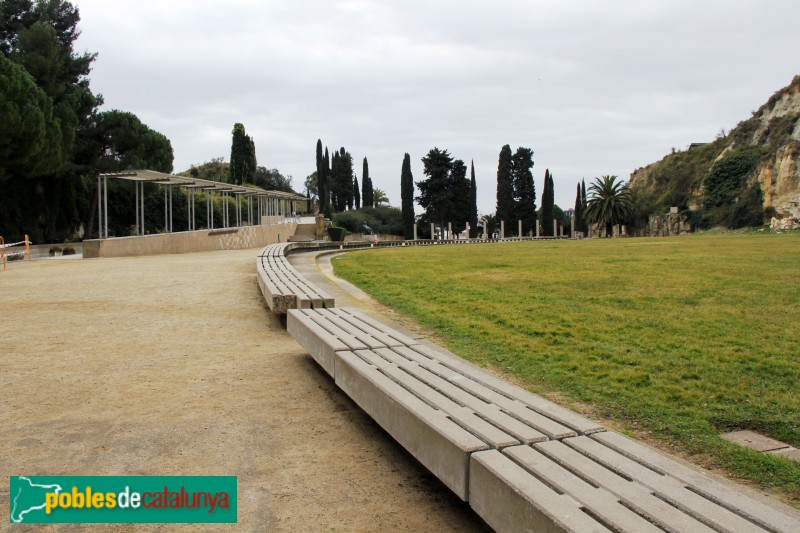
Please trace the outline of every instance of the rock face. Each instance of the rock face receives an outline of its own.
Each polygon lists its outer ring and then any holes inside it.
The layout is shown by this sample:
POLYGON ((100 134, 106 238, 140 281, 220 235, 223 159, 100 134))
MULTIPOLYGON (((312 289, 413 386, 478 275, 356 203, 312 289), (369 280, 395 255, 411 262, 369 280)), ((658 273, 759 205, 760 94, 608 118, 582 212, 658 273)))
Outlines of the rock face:
POLYGON ((798 150, 796 146, 788 145, 777 151, 774 159, 760 166, 757 178, 762 190, 765 208, 772 206, 777 209, 785 204, 794 200, 800 193, 800 167, 798 167, 798 150))
MULTIPOLYGON (((675 205, 696 209, 703 204, 703 180, 716 162, 737 150, 757 148, 759 156, 757 165, 746 181, 748 186, 757 184, 761 190, 765 214, 780 219, 789 216, 790 204, 800 202, 800 74, 793 79, 791 84, 777 92, 748 119, 741 122, 726 135, 721 135, 712 143, 694 143, 685 151, 675 151, 660 161, 634 171, 631 175, 630 184, 635 193, 644 198, 651 212, 646 215, 662 212, 675 205)), ((647 223, 647 217, 642 222, 647 223)))
POLYGON ((772 217, 770 227, 773 230, 796 230, 800 229, 800 194, 796 198, 785 203, 780 210, 776 210, 779 216, 780 217, 772 217))

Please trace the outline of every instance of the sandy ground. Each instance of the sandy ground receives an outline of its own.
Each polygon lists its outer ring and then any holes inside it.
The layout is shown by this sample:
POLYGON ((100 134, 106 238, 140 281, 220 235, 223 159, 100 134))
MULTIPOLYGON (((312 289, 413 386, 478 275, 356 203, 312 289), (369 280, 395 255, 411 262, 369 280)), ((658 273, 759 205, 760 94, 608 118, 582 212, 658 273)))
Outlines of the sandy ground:
POLYGON ((0 382, 2 414, 0 430, 0 528, 9 523, 8 475, 238 475, 239 522, 234 525, 13 526, 13 531, 55 530, 72 531, 321 531, 485 531, 479 518, 409 456, 336 387, 264 306, 255 278, 255 250, 118 259, 45 260, 13 265, 0 274, 0 382))

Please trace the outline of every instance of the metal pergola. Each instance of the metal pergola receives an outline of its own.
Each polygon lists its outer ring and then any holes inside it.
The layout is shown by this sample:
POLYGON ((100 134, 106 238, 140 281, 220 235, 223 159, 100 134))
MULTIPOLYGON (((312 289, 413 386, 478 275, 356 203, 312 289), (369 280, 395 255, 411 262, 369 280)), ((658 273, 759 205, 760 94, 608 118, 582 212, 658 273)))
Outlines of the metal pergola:
POLYGON ((98 238, 108 238, 108 179, 123 179, 135 182, 136 220, 136 235, 145 235, 144 218, 144 183, 161 184, 164 188, 164 228, 167 233, 171 233, 173 228, 172 191, 174 186, 182 187, 188 190, 188 231, 196 230, 196 217, 195 190, 206 190, 206 224, 208 229, 214 229, 214 219, 213 200, 215 193, 220 193, 225 200, 232 194, 235 198, 235 224, 231 224, 231 215, 228 202, 224 200, 221 228, 235 227, 247 225, 261 225, 261 216, 277 216, 285 219, 294 216, 297 212, 298 202, 305 202, 307 197, 281 191, 269 191, 225 183, 180 176, 147 170, 133 170, 119 173, 102 173, 98 175, 98 238))

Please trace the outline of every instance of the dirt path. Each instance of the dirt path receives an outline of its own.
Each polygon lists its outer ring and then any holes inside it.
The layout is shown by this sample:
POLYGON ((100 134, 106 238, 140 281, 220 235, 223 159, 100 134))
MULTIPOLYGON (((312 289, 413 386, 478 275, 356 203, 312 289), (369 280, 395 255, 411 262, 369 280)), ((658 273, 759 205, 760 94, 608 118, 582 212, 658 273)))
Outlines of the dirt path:
MULTIPOLYGON (((265 308, 255 280, 255 249, 139 258, 35 261, 0 272, 0 381, 2 416, 0 427, 0 524, 8 524, 8 475, 238 475, 239 523, 228 527, 196 525, 180 526, 61 526, 60 530, 267 531, 378 531, 394 530, 479 531, 485 527, 471 511, 414 461, 340 391, 265 308)), ((35 528, 14 527, 17 532, 35 528)))

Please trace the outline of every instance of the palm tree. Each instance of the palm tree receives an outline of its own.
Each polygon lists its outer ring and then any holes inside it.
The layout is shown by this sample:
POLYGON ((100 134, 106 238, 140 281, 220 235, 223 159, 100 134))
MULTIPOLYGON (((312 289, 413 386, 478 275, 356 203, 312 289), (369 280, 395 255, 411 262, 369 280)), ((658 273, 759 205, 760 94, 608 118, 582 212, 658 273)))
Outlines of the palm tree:
POLYGON ((373 199, 376 208, 383 204, 389 205, 389 201, 388 197, 385 192, 380 189, 376 188, 373 191, 373 199))
POLYGON ((590 223, 597 224, 605 224, 607 237, 613 235, 613 226, 627 222, 633 214, 633 201, 630 189, 626 183, 618 180, 617 176, 610 176, 606 175, 601 178, 596 178, 594 182, 590 187, 585 216, 590 223))

